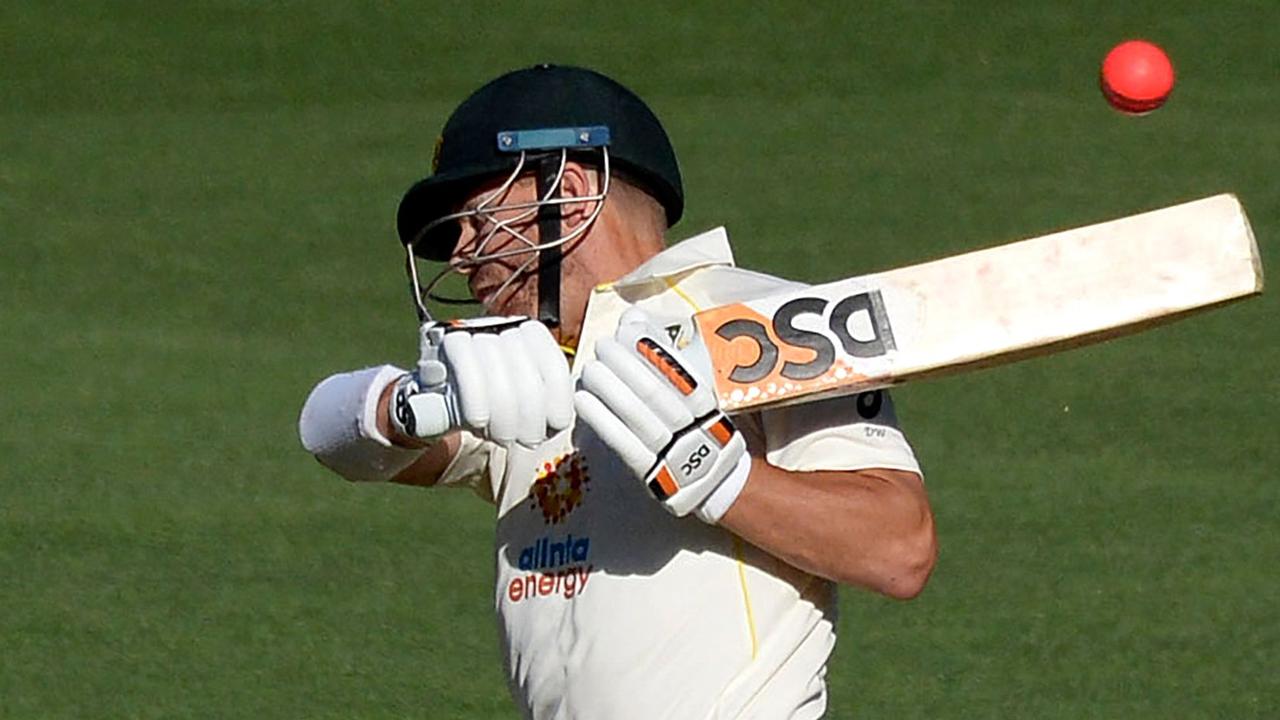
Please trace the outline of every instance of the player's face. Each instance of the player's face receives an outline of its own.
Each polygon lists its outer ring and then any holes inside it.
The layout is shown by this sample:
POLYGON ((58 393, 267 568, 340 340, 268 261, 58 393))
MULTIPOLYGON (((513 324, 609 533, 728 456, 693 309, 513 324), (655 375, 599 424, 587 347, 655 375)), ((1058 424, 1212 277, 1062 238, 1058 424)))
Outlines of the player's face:
POLYGON ((459 210, 473 210, 482 204, 493 211, 471 215, 460 220, 460 236, 449 262, 465 276, 472 296, 484 305, 488 313, 506 315, 533 315, 536 311, 536 286, 537 266, 536 253, 528 248, 538 242, 536 211, 527 207, 520 209, 501 209, 505 206, 524 205, 537 200, 535 178, 527 176, 516 181, 498 197, 492 194, 501 187, 505 178, 492 181, 470 194, 459 210), (505 253, 521 250, 529 251, 510 254, 505 253))

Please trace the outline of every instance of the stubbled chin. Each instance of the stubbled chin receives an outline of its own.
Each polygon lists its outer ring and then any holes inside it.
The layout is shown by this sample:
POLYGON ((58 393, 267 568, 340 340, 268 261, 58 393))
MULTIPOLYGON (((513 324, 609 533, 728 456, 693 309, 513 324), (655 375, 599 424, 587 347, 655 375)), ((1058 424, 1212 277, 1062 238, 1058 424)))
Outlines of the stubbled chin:
POLYGON ((517 299, 509 295, 499 298, 491 295, 480 301, 487 315, 528 315, 527 311, 523 313, 513 309, 520 305, 512 301, 517 299))
POLYGON ((489 291, 488 295, 481 300, 482 305, 487 313, 491 315, 515 315, 532 316, 536 315, 536 297, 530 295, 528 286, 521 282, 515 282, 500 293, 496 294, 497 287, 489 291))

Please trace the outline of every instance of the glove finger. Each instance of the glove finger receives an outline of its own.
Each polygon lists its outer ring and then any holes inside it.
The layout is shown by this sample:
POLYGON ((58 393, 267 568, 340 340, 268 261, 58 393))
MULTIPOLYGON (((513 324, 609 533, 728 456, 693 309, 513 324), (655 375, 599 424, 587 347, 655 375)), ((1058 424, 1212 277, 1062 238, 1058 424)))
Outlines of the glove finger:
POLYGON ((636 322, 620 323, 616 334, 618 342, 634 354, 649 371, 678 393, 683 404, 694 417, 700 417, 714 410, 716 405, 710 382, 694 370, 695 366, 681 353, 672 346, 662 331, 651 325, 643 325, 636 322))
POLYGON ((517 440, 525 445, 533 446, 545 439, 547 428, 543 382, 525 350, 522 331, 517 326, 502 332, 499 336, 501 358, 512 382, 517 411, 517 440))
POLYGON ((599 399, 613 415, 623 422, 632 433, 651 451, 659 451, 671 440, 673 428, 666 425, 627 384, 623 381, 608 367, 600 362, 591 362, 584 368, 581 379, 581 387, 599 399))
POLYGON ((580 390, 573 395, 575 409, 580 420, 590 427, 606 446, 612 450, 637 477, 643 478, 656 461, 656 454, 649 450, 628 428, 625 423, 613 414, 597 397, 586 391, 580 390))
POLYGON ((490 420, 488 395, 485 379, 472 335, 465 332, 453 332, 445 335, 441 343, 442 355, 449 371, 447 374, 457 396, 461 418, 468 426, 482 430, 486 428, 490 420))
POLYGON ((490 334, 474 334, 472 342, 485 377, 483 381, 487 386, 489 416, 488 420, 487 433, 492 440, 499 442, 508 442, 516 439, 519 422, 519 412, 514 384, 502 355, 502 345, 497 336, 490 334))
POLYGON ((528 359, 532 364, 542 381, 546 420, 549 427, 555 432, 569 427, 573 420, 573 388, 568 364, 560 347, 545 326, 539 322, 530 319, 519 327, 528 353, 528 359))
POLYGON ((613 338, 602 338, 597 344, 595 350, 597 359, 604 364, 631 389, 656 416, 669 428, 680 428, 691 424, 694 418, 676 388, 645 364, 636 353, 630 351, 613 338))

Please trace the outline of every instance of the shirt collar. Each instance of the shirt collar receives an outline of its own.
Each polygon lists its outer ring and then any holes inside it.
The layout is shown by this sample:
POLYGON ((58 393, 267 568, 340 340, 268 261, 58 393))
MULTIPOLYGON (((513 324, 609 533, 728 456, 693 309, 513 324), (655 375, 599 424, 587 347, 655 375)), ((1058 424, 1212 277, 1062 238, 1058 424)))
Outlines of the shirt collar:
POLYGON ((734 266, 734 261, 725 227, 718 227, 689 238, 667 248, 615 282, 607 285, 611 288, 616 289, 638 286, 684 273, 699 268, 716 265, 734 266))

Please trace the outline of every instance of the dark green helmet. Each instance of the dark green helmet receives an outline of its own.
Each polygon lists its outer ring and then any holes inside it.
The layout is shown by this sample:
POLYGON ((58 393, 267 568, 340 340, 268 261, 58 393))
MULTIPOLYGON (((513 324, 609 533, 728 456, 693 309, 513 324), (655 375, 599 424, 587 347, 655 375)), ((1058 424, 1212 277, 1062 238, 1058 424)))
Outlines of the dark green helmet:
POLYGON ((410 187, 399 205, 397 220, 399 238, 423 258, 447 261, 458 239, 458 224, 449 222, 432 229, 425 237, 418 237, 429 224, 453 211, 458 203, 482 181, 514 171, 521 156, 501 149, 498 134, 513 131, 594 127, 606 127, 611 165, 654 197, 664 207, 669 225, 674 225, 682 215, 684 202, 682 182, 673 147, 659 120, 638 96, 608 77, 587 69, 545 64, 508 73, 486 84, 465 100, 448 119, 436 147, 431 174, 410 187))

